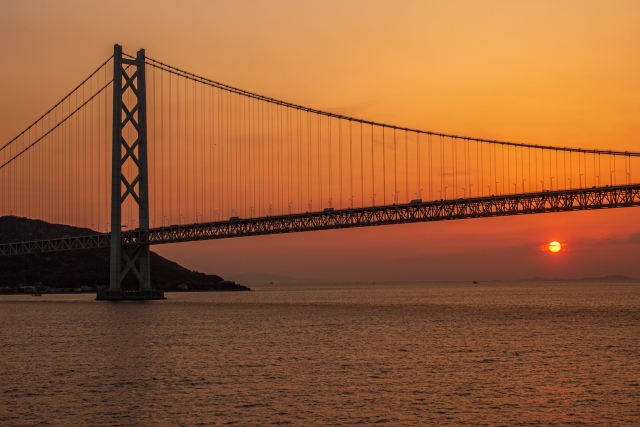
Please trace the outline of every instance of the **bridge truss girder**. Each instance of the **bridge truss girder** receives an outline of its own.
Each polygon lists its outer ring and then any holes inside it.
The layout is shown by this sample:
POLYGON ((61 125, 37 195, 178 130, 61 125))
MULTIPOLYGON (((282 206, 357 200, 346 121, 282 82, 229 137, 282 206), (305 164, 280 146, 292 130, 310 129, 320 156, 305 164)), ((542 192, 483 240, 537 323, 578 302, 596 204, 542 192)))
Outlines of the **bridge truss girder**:
POLYGON ((33 254, 44 253, 59 252, 73 250, 103 248, 110 247, 111 238, 110 234, 97 234, 95 235, 58 238, 42 240, 19 242, 0 245, 0 256, 33 254))
MULTIPOLYGON (((383 225, 505 216, 640 206, 640 184, 584 189, 451 200, 442 200, 411 204, 404 204, 268 217, 186 225, 176 225, 146 230, 135 230, 121 233, 121 246, 132 248, 148 247, 148 245, 264 235, 383 225)), ((0 245, 0 256, 92 248, 110 247, 111 235, 94 235, 0 245)))
POLYGON ((134 245, 144 241, 150 244, 157 244, 286 233, 384 225, 491 217, 529 214, 640 206, 640 185, 633 186, 607 187, 596 189, 563 191, 436 201, 339 210, 332 211, 237 220, 157 228, 144 232, 134 231, 123 234, 123 245, 134 245))

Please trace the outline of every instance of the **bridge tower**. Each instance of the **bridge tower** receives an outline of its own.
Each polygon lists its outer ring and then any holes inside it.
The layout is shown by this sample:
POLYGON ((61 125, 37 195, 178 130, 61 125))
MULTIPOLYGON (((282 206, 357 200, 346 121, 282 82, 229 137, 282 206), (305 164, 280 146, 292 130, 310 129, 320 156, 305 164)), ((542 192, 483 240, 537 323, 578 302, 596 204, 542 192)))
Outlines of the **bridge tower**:
POLYGON ((139 214, 138 222, 140 231, 147 231, 149 226, 148 170, 147 157, 147 115, 145 73, 145 49, 138 50, 135 60, 123 56, 121 46, 116 44, 114 48, 113 110, 112 147, 112 172, 110 282, 109 290, 98 294, 98 299, 110 300, 133 299, 164 299, 164 291, 152 291, 150 277, 150 245, 122 246, 122 205, 130 199, 137 205, 139 214), (139 292, 122 292, 122 281, 131 274, 139 281, 139 292), (131 176, 127 175, 123 167, 128 160, 131 165, 131 176), (125 103, 125 96, 129 103, 125 103))

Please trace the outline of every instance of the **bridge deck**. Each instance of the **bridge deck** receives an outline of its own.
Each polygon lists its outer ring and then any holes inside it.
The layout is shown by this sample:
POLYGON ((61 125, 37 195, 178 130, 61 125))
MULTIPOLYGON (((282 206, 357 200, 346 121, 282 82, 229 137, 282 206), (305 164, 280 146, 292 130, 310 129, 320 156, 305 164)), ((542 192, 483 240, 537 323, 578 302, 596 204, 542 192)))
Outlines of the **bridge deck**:
MULTIPOLYGON (((233 220, 184 225, 175 225, 147 230, 133 230, 122 233, 122 245, 158 244, 275 234, 370 226, 515 215, 640 206, 640 184, 519 194, 433 201, 426 202, 347 209, 233 220)), ((110 234, 95 234, 95 235, 3 244, 0 245, 0 256, 110 247, 111 241, 110 234)))

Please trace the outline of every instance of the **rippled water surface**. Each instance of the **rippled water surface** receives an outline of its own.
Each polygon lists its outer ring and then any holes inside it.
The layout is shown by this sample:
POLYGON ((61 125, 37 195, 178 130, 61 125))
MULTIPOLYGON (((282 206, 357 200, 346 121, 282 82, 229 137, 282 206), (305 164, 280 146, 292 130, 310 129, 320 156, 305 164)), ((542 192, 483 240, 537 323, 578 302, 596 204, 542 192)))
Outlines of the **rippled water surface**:
POLYGON ((453 283, 399 284, 290 285, 255 286, 252 293, 169 293, 167 301, 110 303, 93 301, 91 295, 0 296, 0 426, 51 426, 238 425, 447 425, 640 425, 640 283, 521 283, 470 284, 453 283))

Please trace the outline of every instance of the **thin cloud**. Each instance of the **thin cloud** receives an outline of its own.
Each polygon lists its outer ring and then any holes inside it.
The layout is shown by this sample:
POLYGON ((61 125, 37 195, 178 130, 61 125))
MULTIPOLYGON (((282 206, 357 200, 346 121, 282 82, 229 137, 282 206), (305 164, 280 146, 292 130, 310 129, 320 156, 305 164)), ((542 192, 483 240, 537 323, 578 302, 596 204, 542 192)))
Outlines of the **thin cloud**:
POLYGON ((615 244, 627 244, 640 245, 640 232, 637 232, 625 237, 609 237, 602 239, 602 243, 615 244))
MULTIPOLYGON (((537 245, 536 250, 546 252, 550 252, 549 249, 549 244, 544 244, 539 246, 538 247, 537 245)), ((561 243, 561 251, 564 252, 571 251, 570 244, 565 243, 561 243)))

